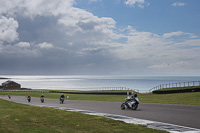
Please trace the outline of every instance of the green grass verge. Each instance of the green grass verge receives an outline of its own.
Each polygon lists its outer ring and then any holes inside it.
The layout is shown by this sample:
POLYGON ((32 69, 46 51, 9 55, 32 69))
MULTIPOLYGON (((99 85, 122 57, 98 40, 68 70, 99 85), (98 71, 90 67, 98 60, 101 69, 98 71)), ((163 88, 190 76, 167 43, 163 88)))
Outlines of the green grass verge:
MULTIPOLYGON (((145 103, 158 103, 171 104, 175 104, 194 105, 200 105, 200 92, 191 92, 189 93, 182 93, 164 94, 150 94, 152 93, 144 94, 138 94, 138 99, 139 97, 140 102, 145 103)), ((106 101, 119 102, 123 102, 124 100, 127 96, 125 95, 102 95, 84 94, 65 94, 65 96, 69 96, 69 100, 80 100, 99 101, 106 101)), ((9 95, 26 96, 30 95, 33 97, 40 97, 41 93, 37 92, 0 92, 0 95, 6 95, 11 94, 9 95)), ((61 93, 43 93, 45 96, 45 98, 55 99, 59 99, 61 93)))
POLYGON ((192 105, 200 105, 200 92, 190 92, 188 93, 181 93, 165 94, 155 94, 139 95, 140 100, 145 103, 158 103, 171 104, 175 104, 192 105))
POLYGON ((64 133, 62 132, 72 133, 119 133, 129 132, 134 133, 165 133, 165 131, 156 130, 147 128, 146 127, 132 124, 127 124, 123 122, 117 121, 110 119, 98 116, 87 115, 85 114, 74 112, 60 110, 43 107, 36 107, 27 105, 19 104, 12 102, 0 99, 0 133, 26 133, 28 132, 35 133, 33 132, 40 133, 46 132, 51 133, 64 133))

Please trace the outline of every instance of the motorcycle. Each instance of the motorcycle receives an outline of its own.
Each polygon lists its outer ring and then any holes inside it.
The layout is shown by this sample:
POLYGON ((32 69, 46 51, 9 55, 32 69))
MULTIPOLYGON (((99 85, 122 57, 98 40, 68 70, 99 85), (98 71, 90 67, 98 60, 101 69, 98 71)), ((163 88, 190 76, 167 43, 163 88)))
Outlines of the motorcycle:
POLYGON ((132 99, 129 97, 128 96, 125 100, 125 102, 121 104, 121 109, 123 110, 129 108, 133 110, 136 110, 138 108, 139 100, 136 96, 134 99, 132 99))
POLYGON ((44 97, 41 97, 41 101, 43 104, 44 100, 44 97))
POLYGON ((31 101, 31 97, 29 95, 27 98, 28 102, 30 102, 31 101))
POLYGON ((60 99, 60 104, 63 104, 64 100, 64 98, 62 96, 60 99))

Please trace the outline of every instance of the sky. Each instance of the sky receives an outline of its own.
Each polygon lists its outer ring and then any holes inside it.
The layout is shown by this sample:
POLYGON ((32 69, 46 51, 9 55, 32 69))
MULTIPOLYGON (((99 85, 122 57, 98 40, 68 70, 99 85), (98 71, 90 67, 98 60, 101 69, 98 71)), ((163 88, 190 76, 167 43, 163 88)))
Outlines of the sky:
POLYGON ((200 76, 200 70, 200 1, 198 0, 55 0, 0 0, 0 75, 93 75, 139 75, 163 76, 167 75, 178 76, 200 76))

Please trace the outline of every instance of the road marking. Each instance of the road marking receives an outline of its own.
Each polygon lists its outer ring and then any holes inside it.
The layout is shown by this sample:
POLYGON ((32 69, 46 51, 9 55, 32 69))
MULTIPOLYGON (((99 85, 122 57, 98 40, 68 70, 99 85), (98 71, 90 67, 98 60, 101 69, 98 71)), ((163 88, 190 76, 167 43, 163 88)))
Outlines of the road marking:
POLYGON ((159 122, 147 120, 141 119, 130 117, 119 115, 109 114, 105 113, 101 113, 85 110, 76 109, 63 107, 50 106, 44 105, 38 105, 30 104, 34 106, 47 107, 63 110, 70 111, 78 112, 91 115, 101 116, 115 120, 124 121, 122 122, 128 123, 140 125, 146 126, 146 127, 155 129, 167 131, 171 133, 200 133, 200 129, 193 128, 182 126, 171 124, 159 122))

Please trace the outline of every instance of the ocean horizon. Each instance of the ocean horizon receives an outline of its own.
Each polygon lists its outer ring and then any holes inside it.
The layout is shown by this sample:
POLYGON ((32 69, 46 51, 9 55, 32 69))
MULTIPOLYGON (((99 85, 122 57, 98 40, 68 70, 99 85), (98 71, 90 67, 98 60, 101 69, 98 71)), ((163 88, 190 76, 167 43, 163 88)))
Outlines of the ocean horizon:
POLYGON ((185 82, 196 81, 200 81, 200 76, 134 76, 112 75, 105 75, 107 76, 99 75, 0 75, 1 78, 10 78, 8 79, 0 79, 0 84, 8 80, 11 80, 21 84, 22 89, 23 88, 39 89, 58 90, 94 90, 115 89, 125 89, 136 90, 140 92, 149 92, 149 90, 156 86, 163 84, 174 83, 185 82))

